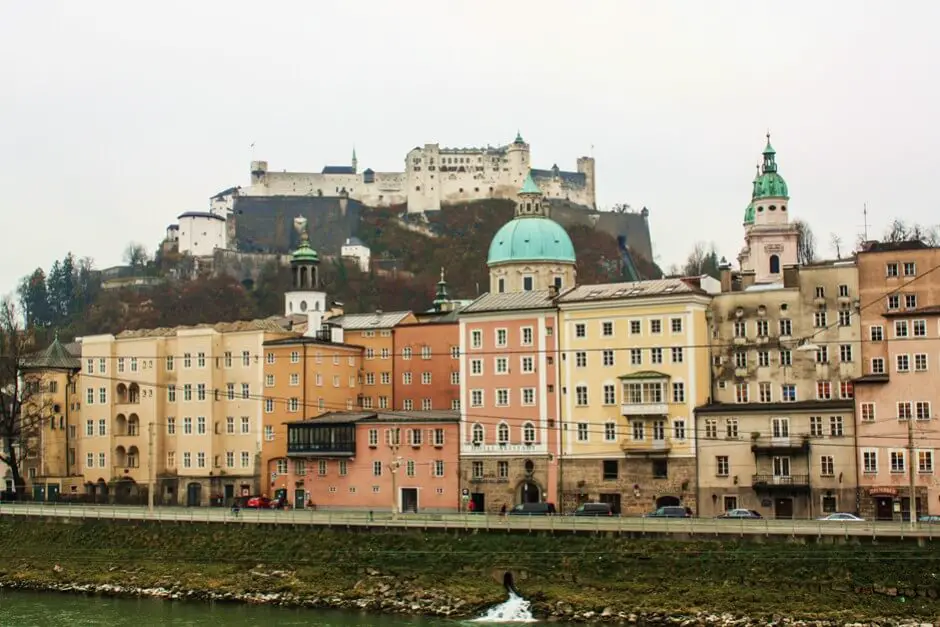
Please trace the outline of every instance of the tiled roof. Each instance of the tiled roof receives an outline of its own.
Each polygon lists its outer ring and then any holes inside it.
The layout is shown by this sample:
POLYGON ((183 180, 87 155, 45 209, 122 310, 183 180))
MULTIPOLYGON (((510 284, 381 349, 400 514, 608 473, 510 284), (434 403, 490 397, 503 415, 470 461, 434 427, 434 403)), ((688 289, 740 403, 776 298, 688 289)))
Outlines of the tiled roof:
POLYGON ((80 370, 81 366, 80 359, 72 353, 56 338, 47 348, 40 352, 25 358, 22 366, 27 369, 80 370))
POLYGON ((911 241, 889 242, 870 241, 863 244, 860 253, 871 253, 916 250, 927 249, 931 247, 919 240, 909 240, 911 241))
POLYGON ((346 314, 330 319, 331 323, 341 325, 344 330, 365 330, 387 328, 394 327, 413 312, 407 311, 399 311, 397 312, 379 312, 364 314, 346 314))
POLYGON ((191 326, 163 327, 152 329, 127 330, 119 333, 114 337, 118 339, 157 337, 168 337, 176 335, 178 331, 192 329, 212 329, 220 333, 227 333, 257 331, 277 332, 282 333, 288 330, 275 319, 258 319, 247 321, 222 322, 213 324, 202 324, 191 326))
POLYGON ((527 310, 545 309, 554 307, 550 291, 532 291, 497 293, 485 293, 461 310, 460 314, 502 311, 527 310))
POLYGON ((558 299, 559 303, 564 303, 648 297, 653 296, 663 296, 671 294, 701 294, 705 292, 680 279, 661 279, 654 280, 590 285, 580 285, 565 293, 558 299))

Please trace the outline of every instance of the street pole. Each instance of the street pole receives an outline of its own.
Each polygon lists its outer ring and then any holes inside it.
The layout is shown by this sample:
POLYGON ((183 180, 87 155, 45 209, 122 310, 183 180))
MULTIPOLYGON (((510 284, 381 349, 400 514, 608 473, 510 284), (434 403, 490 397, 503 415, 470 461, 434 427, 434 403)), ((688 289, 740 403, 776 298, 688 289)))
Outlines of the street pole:
POLYGON ((908 418, 908 431, 909 469, 909 479, 910 501, 909 513, 910 517, 910 526, 915 529, 917 522, 916 489, 915 474, 915 455, 914 442, 913 415, 908 418))
POLYGON ((397 480, 397 472, 401 465, 401 461, 397 454, 398 448, 400 444, 400 428, 396 427, 390 430, 389 445, 392 456, 391 462, 389 464, 389 469, 391 473, 392 487, 392 519, 397 521, 398 509, 397 480))
POLYGON ((148 426, 148 510, 152 515, 154 511, 154 503, 155 477, 154 456, 155 424, 152 420, 148 426))

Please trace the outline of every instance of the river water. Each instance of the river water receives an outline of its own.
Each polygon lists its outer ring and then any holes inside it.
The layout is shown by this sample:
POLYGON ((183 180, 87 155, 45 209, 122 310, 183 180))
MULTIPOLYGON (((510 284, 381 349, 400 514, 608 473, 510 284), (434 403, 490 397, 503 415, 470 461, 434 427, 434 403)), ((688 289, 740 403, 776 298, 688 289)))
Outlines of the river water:
POLYGON ((487 623, 450 621, 442 619, 413 618, 381 615, 232 604, 206 604, 150 599, 122 599, 51 593, 39 593, 0 591, 0 626, 5 627, 52 627, 61 625, 71 627, 99 626, 104 627, 132 627, 169 626, 178 627, 217 626, 236 627, 259 626, 371 627, 457 627, 461 625, 501 625, 495 614, 487 623))

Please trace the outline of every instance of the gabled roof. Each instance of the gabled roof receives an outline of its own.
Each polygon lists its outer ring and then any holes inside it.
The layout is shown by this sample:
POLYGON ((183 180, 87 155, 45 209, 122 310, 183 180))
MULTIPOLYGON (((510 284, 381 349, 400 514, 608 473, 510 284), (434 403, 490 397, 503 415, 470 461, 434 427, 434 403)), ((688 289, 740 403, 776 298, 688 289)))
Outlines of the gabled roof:
POLYGON ((24 369, 54 370, 81 370, 81 363, 79 357, 68 350, 56 337, 52 343, 45 349, 24 359, 23 366, 24 369))
POLYGON ((411 311, 400 311, 396 312, 381 312, 358 314, 346 314, 330 319, 330 323, 341 325, 344 330, 364 330, 388 328, 392 328, 401 322, 411 314, 411 311))
POLYGON ((579 285, 563 295, 558 299, 560 303, 587 302, 605 300, 615 300, 656 296, 667 296, 671 294, 704 294, 704 291, 693 286, 681 279, 660 279, 655 280, 589 285, 579 285))
POLYGON ((548 309, 554 307, 554 302, 551 292, 545 291, 532 291, 497 293, 487 293, 480 296, 460 311, 461 315, 474 313, 508 311, 548 309))

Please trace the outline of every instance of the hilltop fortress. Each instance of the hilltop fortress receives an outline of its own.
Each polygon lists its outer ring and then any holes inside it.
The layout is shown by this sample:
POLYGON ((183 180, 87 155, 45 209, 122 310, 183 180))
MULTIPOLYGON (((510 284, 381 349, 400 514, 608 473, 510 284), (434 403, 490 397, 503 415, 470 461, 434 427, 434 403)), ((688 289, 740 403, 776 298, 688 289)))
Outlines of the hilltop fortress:
POLYGON ((360 172, 355 150, 349 166, 327 165, 318 173, 270 171, 267 161, 252 161, 251 166, 251 183, 250 187, 227 190, 212 200, 222 210, 230 208, 229 196, 311 196, 332 197, 344 195, 369 207, 386 207, 405 204, 409 213, 435 211, 446 205, 493 198, 515 199, 517 192, 530 172, 545 197, 592 209, 596 207, 594 158, 590 157, 577 158, 577 172, 564 171, 553 165, 551 169, 531 169, 530 145, 518 134, 513 142, 505 146, 478 148, 442 148, 437 143, 414 148, 406 154, 404 172, 375 172, 370 167, 360 172))

